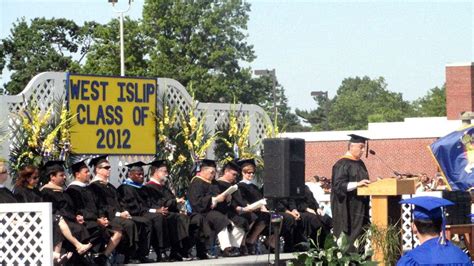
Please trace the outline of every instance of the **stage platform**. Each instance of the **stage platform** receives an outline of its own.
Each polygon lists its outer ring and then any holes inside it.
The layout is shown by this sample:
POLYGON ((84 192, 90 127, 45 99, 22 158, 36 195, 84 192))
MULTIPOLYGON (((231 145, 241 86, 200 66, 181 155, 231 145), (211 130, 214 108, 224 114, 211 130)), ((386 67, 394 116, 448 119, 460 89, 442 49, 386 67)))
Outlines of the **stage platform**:
MULTIPOLYGON (((128 265, 167 265, 180 266, 191 265, 195 266, 202 265, 225 265, 229 266, 248 265, 274 265, 274 254, 271 254, 270 257, 266 254, 262 254, 260 255, 247 256, 228 258, 221 258, 209 260, 195 260, 184 262, 162 262, 158 263, 138 264, 125 264, 128 265)), ((294 258, 293 253, 284 253, 280 255, 280 266, 286 265, 286 261, 294 258)))

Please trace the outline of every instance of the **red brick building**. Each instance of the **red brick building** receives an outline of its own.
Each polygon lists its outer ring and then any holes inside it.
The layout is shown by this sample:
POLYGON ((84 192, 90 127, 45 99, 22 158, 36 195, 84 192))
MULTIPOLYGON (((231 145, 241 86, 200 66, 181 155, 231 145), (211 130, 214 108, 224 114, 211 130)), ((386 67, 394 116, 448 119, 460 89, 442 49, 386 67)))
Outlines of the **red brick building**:
POLYGON ((450 64, 446 66, 447 117, 415 118, 408 118, 403 122, 377 123, 369 123, 368 130, 356 131, 303 132, 299 133, 285 133, 284 137, 305 139, 306 161, 305 172, 307 177, 317 175, 331 177, 332 166, 347 150, 348 134, 353 133, 371 138, 368 147, 376 152, 377 156, 371 155, 367 158, 363 158, 368 168, 371 178, 393 176, 393 172, 390 168, 398 172, 416 174, 425 173, 433 177, 437 171, 437 167, 427 146, 440 137, 444 136, 461 127, 460 114, 465 111, 474 111, 474 63, 462 63, 460 64, 450 64))

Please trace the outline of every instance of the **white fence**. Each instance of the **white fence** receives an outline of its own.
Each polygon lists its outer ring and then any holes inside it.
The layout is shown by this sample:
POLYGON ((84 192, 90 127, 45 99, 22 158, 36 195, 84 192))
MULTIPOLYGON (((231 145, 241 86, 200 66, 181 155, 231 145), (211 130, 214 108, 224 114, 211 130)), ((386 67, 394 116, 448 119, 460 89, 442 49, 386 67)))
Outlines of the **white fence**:
MULTIPOLYGON (((23 91, 17 95, 4 95, 0 96, 0 123, 3 128, 7 128, 9 123, 12 123, 12 112, 18 112, 24 104, 24 98, 28 101, 35 100, 39 105, 40 109, 44 111, 52 104, 53 100, 61 97, 65 97, 66 93, 66 72, 45 72, 37 75, 31 80, 23 91)), ((249 138, 251 143, 257 143, 265 137, 266 127, 270 120, 268 116, 262 108, 256 105, 242 104, 233 105, 226 103, 204 103, 196 102, 196 117, 206 117, 206 126, 210 133, 214 133, 218 124, 228 124, 228 115, 233 109, 236 114, 249 116, 251 124, 250 134, 249 138)), ((175 80, 166 78, 158 78, 157 110, 161 109, 164 98, 172 107, 176 107, 181 112, 189 112, 194 101, 187 91, 185 87, 175 80)), ((147 161, 152 159, 152 156, 121 156, 113 155, 108 157, 112 165, 111 182, 115 185, 119 184, 124 179, 126 170, 124 166, 127 162, 131 162, 139 160, 147 161)), ((8 140, 1 144, 0 150, 2 158, 8 158, 11 143, 16 141, 17 137, 14 132, 10 132, 11 136, 8 140)), ((209 157, 213 159, 213 147, 208 150, 209 157)))
POLYGON ((1 265, 52 265, 52 254, 53 250, 52 231, 52 208, 51 203, 13 203, 9 204, 0 204, 0 261, 1 265))

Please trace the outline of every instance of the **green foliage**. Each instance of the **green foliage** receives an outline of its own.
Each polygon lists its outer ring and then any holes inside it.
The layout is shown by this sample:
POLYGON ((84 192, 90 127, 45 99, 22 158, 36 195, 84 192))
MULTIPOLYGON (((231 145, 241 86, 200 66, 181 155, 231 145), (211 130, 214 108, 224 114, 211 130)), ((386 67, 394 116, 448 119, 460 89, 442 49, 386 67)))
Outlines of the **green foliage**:
POLYGON ((437 87, 433 88, 424 96, 416 100, 412 103, 416 116, 423 117, 439 117, 446 116, 446 89, 444 84, 441 88, 437 87))
POLYGON ((79 62, 87 51, 89 43, 88 29, 95 25, 92 23, 87 24, 83 27, 78 26, 74 21, 66 19, 55 19, 35 18, 29 23, 23 18, 18 20, 13 25, 10 36, 1 41, 2 49, 0 49, 0 70, 6 66, 8 70, 12 71, 11 80, 5 86, 6 90, 11 94, 16 94, 22 91, 31 78, 40 72, 49 71, 78 71, 80 68, 79 62), (73 56, 80 57, 77 61, 73 56))
POLYGON ((331 234, 326 237, 323 248, 321 248, 313 242, 311 240, 311 248, 305 252, 296 254, 297 260, 292 262, 293 265, 318 266, 330 266, 353 265, 378 265, 374 262, 370 261, 372 254, 372 250, 366 250, 365 254, 362 254, 349 252, 350 243, 346 234, 342 233, 338 238, 331 234))
POLYGON ((397 224, 393 225, 390 225, 386 228, 381 228, 375 224, 371 224, 363 237, 366 239, 370 239, 371 242, 376 248, 381 250, 384 258, 383 265, 395 265, 400 256, 402 252, 401 247, 402 247, 401 238, 401 230, 397 224))
MULTIPOLYGON (((254 47, 246 42, 246 31, 249 18, 250 4, 244 1, 232 0, 188 1, 146 0, 144 6, 142 19, 134 20, 127 17, 124 20, 125 63, 126 75, 131 76, 166 77, 176 79, 186 87, 193 83, 196 99, 202 102, 230 102, 233 98, 237 102, 262 106, 269 113, 273 108, 273 84, 269 77, 252 77, 252 69, 241 67, 239 63, 255 60, 254 47)), ((87 22, 82 26, 75 24, 72 20, 35 18, 29 22, 22 19, 13 24, 10 36, 0 41, 0 70, 5 66, 12 72, 11 80, 5 85, 9 94, 15 94, 22 90, 33 76, 44 71, 67 71, 86 74, 120 75, 119 21, 115 19, 103 25, 93 22, 87 22)), ((297 117, 291 113, 282 86, 277 86, 276 90, 279 119, 288 131, 300 130, 301 126, 297 117)))
MULTIPOLYGON (((89 74, 93 73, 99 75, 120 75, 120 51, 119 20, 115 19, 104 25, 97 25, 91 33, 92 37, 94 41, 87 54, 87 60, 79 72, 89 74)), ((140 25, 140 21, 133 20, 128 17, 124 17, 124 40, 125 62, 126 76, 154 76, 148 74, 148 62, 145 58, 147 54, 147 50, 145 44, 145 38, 140 25)))

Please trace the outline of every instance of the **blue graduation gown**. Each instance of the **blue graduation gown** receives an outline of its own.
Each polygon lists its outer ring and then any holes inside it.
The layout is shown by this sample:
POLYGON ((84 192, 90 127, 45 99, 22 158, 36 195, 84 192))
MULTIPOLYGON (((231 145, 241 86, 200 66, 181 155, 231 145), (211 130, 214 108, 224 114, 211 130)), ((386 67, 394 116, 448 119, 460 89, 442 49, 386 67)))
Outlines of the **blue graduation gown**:
POLYGON ((473 265, 471 261, 465 253, 459 248, 448 241, 446 245, 439 244, 439 238, 437 237, 427 241, 421 245, 414 249, 408 252, 403 256, 400 259, 397 263, 397 266, 414 265, 457 265, 461 266, 468 265, 473 265))

